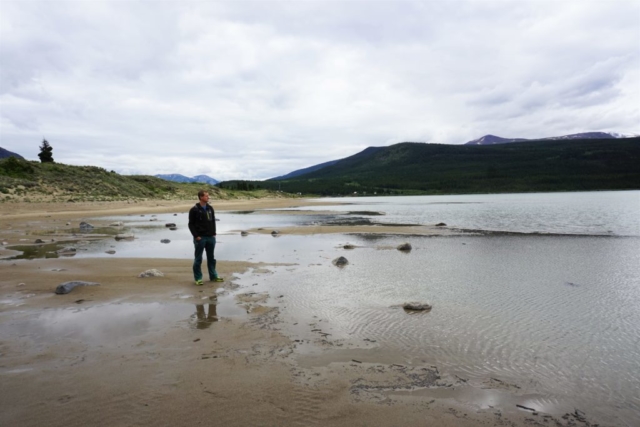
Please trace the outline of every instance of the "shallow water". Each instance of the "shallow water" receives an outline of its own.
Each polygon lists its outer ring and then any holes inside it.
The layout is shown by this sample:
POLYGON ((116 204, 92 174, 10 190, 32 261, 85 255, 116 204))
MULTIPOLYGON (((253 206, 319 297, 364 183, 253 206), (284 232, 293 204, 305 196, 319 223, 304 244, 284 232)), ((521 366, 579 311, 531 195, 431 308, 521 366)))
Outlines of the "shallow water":
POLYGON ((176 302, 159 302, 133 303, 121 302, 102 304, 94 304, 86 303, 73 307, 61 309, 44 309, 39 312, 32 310, 15 311, 0 313, 0 333, 7 339, 20 342, 24 351, 39 353, 52 344, 79 345, 86 348, 117 347, 121 345, 132 345, 138 343, 141 338, 149 334, 160 334, 168 328, 205 329, 215 326, 215 322, 228 317, 245 318, 247 312, 237 305, 232 294, 221 297, 219 301, 203 300, 175 295, 176 302))
MULTIPOLYGON (((382 217, 375 217, 376 221, 387 223, 403 223, 431 225, 442 222, 451 227, 470 229, 532 233, 585 234, 631 236, 640 236, 640 191, 614 191, 608 192, 554 193, 471 195, 383 197, 331 198, 319 199, 324 203, 335 201, 336 206, 318 206, 316 210, 333 210, 344 212, 359 210, 380 211, 386 214, 382 217)), ((313 208, 302 207, 291 210, 313 210, 313 208)))
MULTIPOLYGON (((239 236, 238 230, 263 227, 267 230, 326 221, 324 216, 218 212, 217 259, 292 264, 271 268, 273 274, 244 273, 236 282, 253 290, 278 295, 285 331, 294 338, 305 338, 314 327, 331 334, 328 339, 354 343, 371 352, 372 361, 384 351, 389 363, 432 364, 481 386, 492 378, 519 386, 518 393, 527 396, 526 406, 549 412, 577 408, 615 425, 636 425, 640 417, 640 281, 640 191, 587 193, 453 196, 335 199, 352 205, 331 207, 342 212, 381 211, 385 216, 361 215, 377 222, 434 224, 441 221, 458 228, 545 234, 438 237, 347 235, 280 236, 260 235, 239 236), (397 305, 414 300, 431 302, 433 311, 409 315, 397 305), (330 263, 339 256, 345 256, 350 264, 341 270, 330 263), (408 240, 414 248, 405 254, 393 249, 408 240), (342 250, 344 243, 356 244, 356 250, 342 250)), ((76 257, 139 257, 192 259, 193 249, 185 212, 154 217, 112 217, 108 220, 125 222, 126 229, 134 232, 137 240, 117 242, 110 239, 89 243, 76 257), (179 230, 171 231, 163 225, 176 222, 179 230), (117 250, 113 256, 103 253, 107 249, 117 250), (159 242, 164 238, 172 240, 168 245, 159 242)), ((480 396, 466 398, 491 402, 510 400, 501 392, 481 392, 480 396)), ((192 319, 186 312, 174 315, 173 319, 192 319)))
MULTIPOLYGON (((449 372, 479 383, 491 377, 522 386, 523 391, 541 396, 538 402, 528 402, 532 406, 542 410, 567 401, 611 420, 618 416, 627 423, 640 419, 640 317, 640 238, 626 238, 532 236, 499 236, 495 237, 410 238, 414 249, 409 254, 368 246, 349 251, 336 249, 334 255, 345 255, 351 263, 341 270, 326 262, 321 265, 277 269, 276 274, 264 276, 259 284, 273 294, 282 294, 287 325, 299 324, 289 330, 298 339, 306 325, 313 324, 330 334, 333 341, 342 339, 366 344, 365 340, 396 354, 396 363, 432 363, 449 372), (412 300, 427 301, 434 305, 430 312, 410 315, 396 305, 412 300)), ((391 237, 375 241, 375 246, 395 246, 406 239, 391 237)), ((248 277, 241 283, 247 285, 256 278, 248 277)), ((364 239, 355 244, 367 245, 369 241, 364 239)))

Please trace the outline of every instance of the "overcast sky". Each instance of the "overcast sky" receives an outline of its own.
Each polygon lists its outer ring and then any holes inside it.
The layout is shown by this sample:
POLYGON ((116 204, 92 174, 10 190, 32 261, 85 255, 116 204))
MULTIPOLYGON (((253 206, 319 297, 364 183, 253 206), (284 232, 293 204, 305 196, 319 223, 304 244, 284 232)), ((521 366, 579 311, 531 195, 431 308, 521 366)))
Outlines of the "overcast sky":
POLYGON ((349 156, 369 146, 383 146, 405 141, 460 144, 487 134, 509 137, 537 138, 589 131, 609 131, 627 134, 640 134, 640 0, 578 1, 254 1, 217 2, 119 1, 0 1, 0 146, 36 161, 43 136, 51 143, 56 162, 79 165, 95 165, 123 173, 209 175, 217 179, 265 179, 319 163, 349 156))

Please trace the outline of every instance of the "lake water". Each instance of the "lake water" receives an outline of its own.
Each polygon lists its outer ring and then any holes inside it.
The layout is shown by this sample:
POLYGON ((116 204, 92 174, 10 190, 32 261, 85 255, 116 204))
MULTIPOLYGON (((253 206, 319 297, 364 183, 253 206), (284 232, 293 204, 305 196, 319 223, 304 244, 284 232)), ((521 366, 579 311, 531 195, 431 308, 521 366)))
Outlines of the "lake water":
MULTIPOLYGON (((439 237, 343 235, 282 236, 258 235, 240 236, 238 230, 262 227, 268 230, 291 225, 303 226, 328 220, 323 215, 299 215, 219 212, 217 259, 289 263, 294 265, 271 268, 272 274, 247 273, 234 280, 245 288, 278 296, 287 334, 302 338, 315 324, 331 335, 331 340, 365 345, 369 361, 391 357, 393 363, 418 364, 431 363, 480 387, 492 378, 521 387, 515 393, 525 397, 520 404, 550 413, 573 412, 574 407, 601 421, 620 426, 640 425, 640 191, 614 192, 320 199, 337 205, 300 208, 294 210, 379 211, 385 216, 363 216, 380 223, 434 224, 442 221, 455 228, 521 233, 439 237), (408 300, 428 301, 433 304, 432 312, 411 316, 396 306, 408 300), (331 264, 332 258, 345 255, 351 263, 341 270, 331 264), (401 253, 393 248, 406 240, 414 246, 410 253, 401 253), (340 248, 346 242, 359 246, 351 251, 340 248)), ((139 238, 132 242, 102 241, 77 256, 120 256, 192 258, 193 247, 186 225, 187 213, 159 215, 153 224, 148 217, 112 217, 126 222, 139 238), (164 229, 164 222, 176 222, 179 231, 164 229), (103 251, 113 245, 116 255, 105 255, 103 251), (171 244, 160 244, 162 238, 172 239, 171 244)))

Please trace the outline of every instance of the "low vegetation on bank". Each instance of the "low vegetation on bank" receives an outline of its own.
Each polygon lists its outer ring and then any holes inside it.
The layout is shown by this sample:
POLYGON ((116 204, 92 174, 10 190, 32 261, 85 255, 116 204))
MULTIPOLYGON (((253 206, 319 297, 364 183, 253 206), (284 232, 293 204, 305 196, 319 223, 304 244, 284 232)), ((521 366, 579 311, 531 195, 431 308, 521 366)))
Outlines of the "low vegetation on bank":
POLYGON ((265 189, 254 189, 249 191, 231 190, 223 190, 207 184, 193 183, 177 183, 146 175, 123 175, 94 166, 75 166, 56 163, 42 163, 10 157, 0 160, 0 203, 21 202, 75 202, 145 200, 153 199, 176 200, 193 200, 199 189, 208 190, 213 198, 220 199, 279 197, 288 197, 288 195, 265 189))

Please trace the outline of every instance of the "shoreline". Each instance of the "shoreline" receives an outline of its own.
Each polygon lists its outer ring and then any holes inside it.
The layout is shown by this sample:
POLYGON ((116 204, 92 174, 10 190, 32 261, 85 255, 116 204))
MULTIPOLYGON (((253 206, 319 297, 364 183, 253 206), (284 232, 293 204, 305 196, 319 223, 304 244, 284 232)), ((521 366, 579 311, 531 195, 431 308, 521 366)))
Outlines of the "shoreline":
MULTIPOLYGON (((3 276, 0 280, 0 326, 10 338, 0 341, 0 375, 5 385, 0 395, 1 424, 40 425, 44 423, 80 425, 217 423, 255 425, 315 424, 324 425, 414 425, 433 424, 442 426, 511 425, 593 425, 580 412, 551 415, 519 408, 507 396, 518 396, 518 386, 496 380, 485 385, 489 392, 503 396, 508 405, 488 408, 474 403, 477 389, 429 364, 398 365, 381 349, 369 354, 364 346, 343 351, 321 343, 328 338, 309 334, 308 342, 293 340, 283 331, 282 304, 275 295, 251 293, 251 288, 238 288, 234 276, 245 274, 268 274, 274 263, 221 261, 217 267, 226 281, 195 288, 191 281, 191 260, 127 258, 59 258, 51 259, 0 261, 3 276), (109 306, 130 309, 129 318, 150 306, 166 311, 173 306, 189 311, 162 321, 164 315, 152 311, 143 326, 137 320, 118 329, 118 318, 100 315, 91 338, 71 321, 57 321, 67 326, 52 337, 38 335, 66 313, 108 313, 109 306), (224 316, 200 330, 200 317, 192 305, 214 305, 219 302, 218 311, 242 309, 247 314, 224 316), (66 295, 53 295, 56 284, 70 280, 99 281, 99 286, 78 287, 66 295), (163 271, 165 277, 137 278, 139 273, 152 267, 163 271), (111 327, 115 328, 110 341, 99 336, 111 327), (22 325, 28 329, 14 333, 11 324, 22 325), (34 317, 43 319, 44 324, 34 323, 34 317)), ((76 212, 68 206, 56 206, 43 213, 29 209, 31 204, 8 212, 0 207, 0 238, 14 240, 27 235, 36 221, 50 227, 58 222, 126 213, 164 213, 187 210, 191 204, 152 204, 132 206, 80 206, 76 212)), ((310 201, 309 200, 212 201, 217 210, 243 210, 303 206, 310 201)), ((346 230, 371 232, 371 226, 328 226, 333 233, 343 234, 346 230)), ((399 234, 399 227, 376 227, 376 232, 399 234)), ((312 227, 301 234, 330 231, 312 227)), ((439 236, 450 231, 433 228, 439 236)), ((417 231, 429 232, 428 227, 417 231)))

